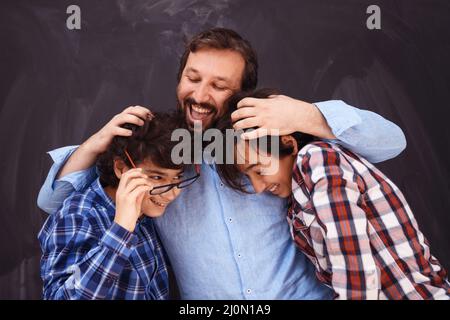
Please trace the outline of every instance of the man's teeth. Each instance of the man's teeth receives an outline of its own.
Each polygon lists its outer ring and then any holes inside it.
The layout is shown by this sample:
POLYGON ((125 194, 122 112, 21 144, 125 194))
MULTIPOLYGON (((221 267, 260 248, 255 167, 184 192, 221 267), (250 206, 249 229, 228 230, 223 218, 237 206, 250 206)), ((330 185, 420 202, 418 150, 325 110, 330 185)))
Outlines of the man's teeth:
POLYGON ((163 207, 167 206, 166 205, 159 202, 151 198, 150 199, 151 201, 158 206, 163 207))
POLYGON ((193 104, 192 109, 196 112, 202 114, 208 114, 212 112, 212 110, 205 108, 197 106, 194 106, 193 104))
POLYGON ((274 192, 278 187, 278 184, 276 184, 272 186, 269 190, 270 192, 274 192))

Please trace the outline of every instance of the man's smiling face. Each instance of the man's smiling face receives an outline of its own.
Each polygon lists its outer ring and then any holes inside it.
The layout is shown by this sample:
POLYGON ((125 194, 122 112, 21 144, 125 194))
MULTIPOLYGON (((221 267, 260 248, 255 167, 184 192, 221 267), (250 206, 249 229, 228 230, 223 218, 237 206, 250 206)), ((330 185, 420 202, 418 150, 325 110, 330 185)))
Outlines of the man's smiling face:
POLYGON ((195 120, 201 121, 203 130, 211 127, 225 112, 224 107, 224 103, 231 94, 241 88, 242 77, 245 66, 245 62, 241 54, 235 51, 205 48, 189 54, 186 64, 181 76, 177 89, 177 95, 178 101, 186 117, 186 121, 190 128, 193 128, 195 120))

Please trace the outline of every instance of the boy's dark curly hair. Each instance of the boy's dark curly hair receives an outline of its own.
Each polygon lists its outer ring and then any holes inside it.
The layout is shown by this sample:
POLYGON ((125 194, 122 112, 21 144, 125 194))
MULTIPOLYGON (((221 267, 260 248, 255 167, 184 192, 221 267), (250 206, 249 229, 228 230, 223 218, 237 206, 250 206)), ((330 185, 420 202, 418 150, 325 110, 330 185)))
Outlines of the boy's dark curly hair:
POLYGON ((172 131, 178 128, 186 128, 184 117, 181 112, 167 113, 162 113, 154 112, 154 118, 151 120, 145 120, 144 126, 139 126, 132 124, 126 124, 122 127, 132 130, 133 134, 129 137, 118 136, 114 138, 107 151, 100 155, 97 162, 97 167, 99 174, 101 185, 106 186, 117 187, 119 183, 114 171, 114 159, 122 159, 131 169, 132 165, 123 151, 126 149, 135 164, 137 165, 145 160, 149 160, 153 163, 163 168, 174 169, 183 169, 183 164, 177 165, 172 162, 171 157, 172 148, 179 142, 171 140, 172 131))
MULTIPOLYGON (((233 129, 233 124, 231 115, 237 108, 239 101, 247 97, 262 99, 268 98, 273 95, 279 95, 280 93, 277 89, 269 88, 263 88, 246 92, 245 91, 237 92, 228 98, 225 104, 226 114, 217 122, 216 127, 225 135, 226 129, 233 129)), ((250 193, 246 187, 243 179, 243 175, 235 164, 219 164, 216 167, 221 180, 232 189, 245 193, 250 193)), ((291 134, 297 142, 299 150, 307 144, 316 139, 310 135, 298 132, 295 132, 291 134)), ((275 137, 278 141, 279 148, 278 153, 281 157, 287 155, 291 154, 294 150, 292 146, 287 146, 282 143, 280 137, 275 137)), ((271 154, 271 143, 264 144, 268 153, 271 154)), ((265 138, 257 138, 258 145, 261 145, 261 141, 265 138)), ((257 129, 256 127, 250 129, 257 129)))

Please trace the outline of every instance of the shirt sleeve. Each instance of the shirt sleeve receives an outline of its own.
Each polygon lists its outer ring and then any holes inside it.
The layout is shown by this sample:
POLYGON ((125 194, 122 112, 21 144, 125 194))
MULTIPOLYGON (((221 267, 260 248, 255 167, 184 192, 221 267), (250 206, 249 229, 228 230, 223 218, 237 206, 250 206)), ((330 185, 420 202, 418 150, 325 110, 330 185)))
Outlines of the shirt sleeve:
POLYGON ((59 300, 68 300, 103 299, 107 298, 110 290, 122 271, 137 242, 137 236, 115 223, 108 229, 100 239, 96 235, 87 218, 79 214, 75 215, 68 215, 58 219, 47 232, 47 238, 41 241, 43 255, 41 263, 41 275, 44 282, 44 299, 59 300))
POLYGON ((59 179, 56 178, 60 170, 78 146, 69 146, 53 150, 48 153, 53 161, 53 165, 50 169, 45 181, 40 190, 37 201, 38 207, 50 214, 56 211, 62 204, 65 199, 74 191, 82 191, 96 179, 97 175, 95 166, 91 167, 87 169, 71 173, 59 179))
POLYGON ((317 221, 315 225, 318 230, 311 230, 311 235, 315 237, 312 242, 315 250, 328 261, 332 287, 337 295, 337 299, 378 299, 380 284, 379 269, 376 264, 371 249, 368 228, 368 221, 365 212, 360 205, 362 201, 362 195, 356 182, 356 174, 348 161, 333 148, 315 146, 308 149, 301 161, 301 171, 309 190, 313 208, 317 221))
POLYGON ((406 139, 404 133, 397 125, 377 114, 373 112, 356 108, 351 106, 340 100, 333 100, 329 101, 321 102, 315 104, 321 112, 337 139, 336 142, 350 150, 362 156, 371 162, 375 163, 384 161, 395 157, 403 151, 406 147, 406 139))

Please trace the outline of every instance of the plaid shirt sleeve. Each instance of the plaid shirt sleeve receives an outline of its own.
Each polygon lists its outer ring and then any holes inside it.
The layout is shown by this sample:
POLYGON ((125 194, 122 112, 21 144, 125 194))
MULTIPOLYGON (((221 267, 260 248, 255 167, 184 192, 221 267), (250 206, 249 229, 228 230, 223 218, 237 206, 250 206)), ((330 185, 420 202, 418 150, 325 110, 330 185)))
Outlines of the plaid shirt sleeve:
POLYGON ((41 271, 44 282, 44 299, 103 299, 107 297, 114 281, 118 278, 126 263, 137 241, 137 237, 114 222, 101 238, 97 237, 88 219, 81 214, 73 214, 61 215, 57 213, 51 217, 53 223, 44 226, 46 237, 41 242, 43 253, 41 271))
POLYGON ((327 147, 312 145, 301 159, 300 171, 310 192, 312 207, 315 212, 317 221, 314 225, 318 230, 311 230, 313 246, 318 255, 327 258, 328 271, 331 275, 331 285, 337 295, 337 299, 377 299, 380 285, 379 271, 371 251, 369 239, 368 224, 365 212, 361 207, 362 195, 356 182, 356 172, 350 163, 339 153, 330 146, 327 147))

